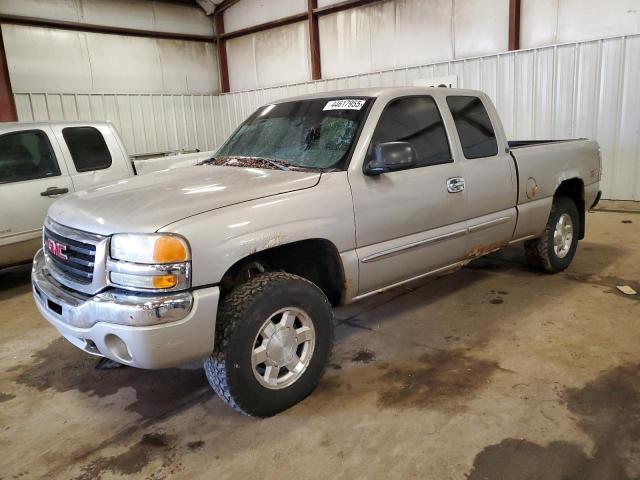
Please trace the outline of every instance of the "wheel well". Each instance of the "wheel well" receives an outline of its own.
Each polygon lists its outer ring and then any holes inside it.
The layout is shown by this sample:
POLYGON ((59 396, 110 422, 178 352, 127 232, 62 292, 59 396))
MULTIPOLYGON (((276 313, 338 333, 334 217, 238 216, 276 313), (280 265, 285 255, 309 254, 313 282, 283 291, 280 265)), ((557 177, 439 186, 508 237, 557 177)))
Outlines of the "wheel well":
POLYGON ((585 213, 584 188, 584 184, 582 180, 578 178, 571 178, 573 179, 564 180, 557 189, 554 196, 564 196, 573 200, 577 207, 580 217, 579 239, 583 239, 585 234, 585 213))
POLYGON ((311 239, 291 243, 275 247, 255 253, 237 262, 227 270, 221 281, 222 294, 230 292, 234 287, 245 282, 252 276, 265 271, 282 271, 300 276, 312 282, 320 288, 333 306, 341 304, 343 300, 345 279, 341 260, 336 247, 329 241, 322 239, 311 239))

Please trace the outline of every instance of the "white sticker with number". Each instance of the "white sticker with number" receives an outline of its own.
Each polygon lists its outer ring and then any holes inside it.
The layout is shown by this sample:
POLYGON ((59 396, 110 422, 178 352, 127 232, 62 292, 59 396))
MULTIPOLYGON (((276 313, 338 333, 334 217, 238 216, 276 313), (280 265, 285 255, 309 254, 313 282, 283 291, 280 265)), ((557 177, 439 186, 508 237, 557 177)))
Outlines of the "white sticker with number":
POLYGON ((364 104, 366 100, 358 99, 339 99, 337 100, 333 100, 328 102, 323 109, 324 111, 329 110, 339 110, 343 109, 356 110, 360 110, 364 104))

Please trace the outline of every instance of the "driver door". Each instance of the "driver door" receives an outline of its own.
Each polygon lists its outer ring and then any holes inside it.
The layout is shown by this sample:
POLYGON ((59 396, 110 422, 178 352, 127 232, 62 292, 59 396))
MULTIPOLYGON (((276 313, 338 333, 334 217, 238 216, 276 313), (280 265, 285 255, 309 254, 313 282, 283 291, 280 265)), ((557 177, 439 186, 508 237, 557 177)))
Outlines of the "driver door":
POLYGON ((0 267, 24 262, 31 259, 41 244, 41 229, 49 206, 59 197, 74 190, 64 162, 60 162, 45 130, 30 128, 0 135, 0 210, 0 267))
POLYGON ((410 143, 417 152, 417 164, 412 168, 375 175, 367 175, 360 171, 349 170, 349 180, 352 190, 356 229, 356 246, 359 259, 359 295, 407 280, 452 264, 461 259, 464 253, 466 238, 466 214, 467 192, 456 183, 463 178, 463 165, 453 160, 448 135, 437 103, 432 96, 411 96, 394 99, 387 104, 381 114, 371 140, 370 153, 374 144, 397 141, 410 143))

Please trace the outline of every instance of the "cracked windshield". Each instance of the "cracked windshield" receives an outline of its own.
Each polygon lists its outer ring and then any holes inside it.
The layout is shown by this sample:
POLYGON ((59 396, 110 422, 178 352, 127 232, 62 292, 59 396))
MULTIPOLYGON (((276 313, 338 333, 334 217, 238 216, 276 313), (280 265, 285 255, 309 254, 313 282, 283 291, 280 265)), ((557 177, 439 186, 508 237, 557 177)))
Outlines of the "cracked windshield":
POLYGON ((323 98, 290 102, 265 106, 254 113, 231 137, 221 148, 211 162, 217 165, 228 165, 246 167, 293 169, 338 169, 343 167, 361 123, 364 119, 370 99, 359 98, 323 98))

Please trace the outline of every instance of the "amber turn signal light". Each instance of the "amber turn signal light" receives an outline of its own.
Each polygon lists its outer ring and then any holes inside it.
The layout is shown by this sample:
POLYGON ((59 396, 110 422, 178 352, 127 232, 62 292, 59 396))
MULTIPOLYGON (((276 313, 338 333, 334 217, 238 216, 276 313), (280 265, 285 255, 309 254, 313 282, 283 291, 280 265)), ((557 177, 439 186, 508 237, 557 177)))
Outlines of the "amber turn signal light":
POLYGON ((175 286, 177 282, 177 277, 174 275, 164 275, 162 276, 155 276, 151 277, 152 279, 152 284, 154 288, 159 288, 164 289, 171 288, 175 286))
MULTIPOLYGON (((183 242, 179 238, 168 236, 164 236, 157 239, 154 245, 153 257, 156 262, 161 263, 175 263, 187 260, 187 251, 183 242)), ((165 277, 157 277, 161 279, 165 277)))

